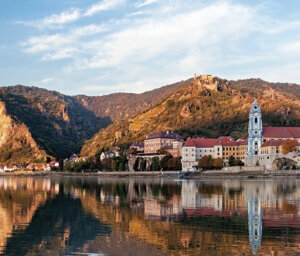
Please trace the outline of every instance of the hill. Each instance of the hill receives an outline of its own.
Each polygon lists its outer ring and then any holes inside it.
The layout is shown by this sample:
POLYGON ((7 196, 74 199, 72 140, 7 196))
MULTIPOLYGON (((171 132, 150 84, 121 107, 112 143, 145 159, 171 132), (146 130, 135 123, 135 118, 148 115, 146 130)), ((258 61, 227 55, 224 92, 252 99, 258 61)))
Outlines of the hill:
POLYGON ((184 81, 141 94, 134 94, 120 93, 97 97, 91 97, 82 95, 73 97, 64 95, 60 93, 35 87, 28 87, 20 85, 0 88, 0 120, 2 120, 0 130, 0 163, 24 163, 51 156, 58 158, 66 157, 75 152, 79 152, 81 148, 83 141, 89 139, 98 132, 100 128, 105 128, 115 120, 132 114, 146 107, 150 106, 156 101, 169 94, 187 83, 189 83, 184 81))
POLYGON ((178 90, 172 94, 166 97, 153 106, 124 120, 120 120, 102 130, 91 139, 85 142, 80 155, 91 156, 95 154, 104 147, 130 143, 143 140, 148 133, 161 131, 172 130, 179 132, 185 138, 193 136, 216 137, 223 135, 229 135, 235 138, 243 137, 247 137, 248 117, 249 109, 255 97, 258 101, 263 111, 263 124, 266 126, 300 126, 300 111, 299 86, 295 85, 270 83, 257 79, 252 79, 236 81, 229 81, 222 79, 203 76, 191 81, 189 85, 178 90), (116 132, 125 134, 120 138, 116 138, 116 132))
POLYGON ((29 161, 37 157, 48 155, 58 157, 64 157, 80 149, 82 141, 89 138, 101 128, 106 126, 110 123, 110 119, 102 119, 97 117, 90 111, 86 109, 81 105, 72 97, 63 95, 57 92, 53 92, 34 87, 16 86, 12 87, 4 87, 0 88, 0 101, 3 110, 0 116, 3 120, 8 120, 9 125, 2 125, 0 131, 2 139, 0 146, 1 155, 0 162, 20 162, 29 161), (25 155, 31 157, 21 158, 14 151, 20 151, 25 155), (22 135, 16 137, 21 128, 22 135), (8 143, 12 144, 10 147, 8 143))
POLYGON ((187 80, 164 86, 160 88, 139 94, 129 93, 116 93, 108 95, 102 96, 92 96, 78 95, 74 97, 79 103, 92 112, 98 117, 103 118, 107 117, 114 121, 126 118, 142 110, 151 106, 159 100, 169 95, 180 88, 189 84, 193 79, 189 79, 187 80))

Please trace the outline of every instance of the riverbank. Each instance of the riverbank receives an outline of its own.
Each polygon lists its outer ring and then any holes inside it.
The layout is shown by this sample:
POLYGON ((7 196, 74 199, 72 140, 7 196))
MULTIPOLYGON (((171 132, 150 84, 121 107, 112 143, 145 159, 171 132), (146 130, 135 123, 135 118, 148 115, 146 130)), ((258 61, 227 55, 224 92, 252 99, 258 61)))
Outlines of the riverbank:
MULTIPOLYGON (((157 171, 133 172, 121 171, 123 172, 65 172, 43 171, 39 172, 25 171, 18 171, 12 172, 0 173, 0 177, 56 177, 107 177, 111 176, 118 177, 157 177, 161 176, 161 172, 157 171)), ((295 170, 269 171, 229 171, 212 170, 199 173, 190 173, 183 178, 190 179, 199 179, 205 177, 242 177, 253 178, 262 177, 291 176, 300 177, 300 170, 295 170)), ((164 171, 163 174, 164 178, 176 173, 179 171, 164 171)))

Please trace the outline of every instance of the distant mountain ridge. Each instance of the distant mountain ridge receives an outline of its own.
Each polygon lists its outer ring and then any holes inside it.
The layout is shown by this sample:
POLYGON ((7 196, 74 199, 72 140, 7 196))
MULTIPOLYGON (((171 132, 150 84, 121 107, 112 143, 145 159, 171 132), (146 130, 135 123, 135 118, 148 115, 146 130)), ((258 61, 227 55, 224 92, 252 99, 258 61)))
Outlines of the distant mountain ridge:
POLYGON ((96 116, 101 118, 108 117, 113 121, 119 120, 130 116, 150 106, 158 101, 158 100, 167 96, 183 86, 187 86, 193 79, 189 79, 187 80, 168 85, 149 91, 140 94, 130 93, 115 93, 107 95, 101 96, 92 96, 78 95, 73 97, 81 104, 89 110, 93 112, 96 116))
POLYGON ((130 118, 119 121, 102 130, 90 140, 86 141, 82 149, 81 155, 88 156, 92 156, 105 147, 142 141, 148 133, 170 130, 179 132, 184 138, 198 136, 215 138, 219 136, 247 137, 248 116, 250 107, 255 97, 258 100, 263 112, 263 122, 265 126, 300 126, 300 102, 299 95, 300 85, 294 85, 271 83, 266 82, 259 79, 251 79, 236 81, 230 81, 222 79, 203 76, 204 78, 192 80, 188 86, 179 89, 153 106, 131 116, 130 118), (121 132, 126 135, 121 138, 116 138, 116 132, 121 132))
POLYGON ((176 130, 186 137, 198 134, 212 137, 221 134, 241 135, 245 136, 247 121, 247 106, 256 94, 259 100, 262 94, 265 105, 278 101, 285 104, 278 105, 279 110, 264 116, 268 123, 294 126, 299 124, 299 114, 297 106, 300 95, 300 86, 293 84, 269 83, 259 79, 252 79, 233 81, 218 79, 220 85, 227 88, 223 94, 208 90, 201 90, 192 85, 194 79, 190 79, 162 87, 142 94, 124 93, 117 93, 104 96, 87 96, 83 95, 69 96, 57 92, 35 87, 20 86, 0 87, 0 103, 1 107, 0 116, 1 123, 0 130, 0 163, 22 163, 29 162, 48 156, 59 158, 68 156, 72 153, 81 151, 82 155, 91 156, 104 146, 119 143, 129 143, 136 140, 141 140, 147 133, 169 129, 176 130), (228 120, 218 116, 227 111, 234 111, 237 103, 241 106, 241 100, 246 102, 243 111, 237 111, 235 118, 228 120), (115 141, 115 131, 124 131, 126 136, 119 141, 115 141), (205 112, 209 113, 215 120, 203 120, 205 112), (236 122, 234 130, 230 133, 232 126, 229 122, 236 122), (274 115, 278 115, 277 121, 271 120, 274 115), (224 108, 225 102, 229 106, 224 108), (238 129, 238 122, 242 122, 238 129), (85 147, 81 148, 83 142, 85 147), (290 107, 286 106, 290 103, 290 107))
POLYGON ((0 163, 17 163, 30 162, 34 160, 48 156, 52 156, 57 158, 66 157, 75 152, 79 152, 83 141, 90 138, 102 128, 105 128, 115 120, 132 114, 146 107, 151 106, 156 100, 161 98, 187 83, 184 81, 141 94, 132 94, 122 93, 96 97, 82 96, 67 96, 55 91, 50 91, 35 87, 29 87, 20 85, 7 87, 0 87, 0 103, 2 107, 2 111, 0 111, 0 119, 5 120, 0 127, 0 163))

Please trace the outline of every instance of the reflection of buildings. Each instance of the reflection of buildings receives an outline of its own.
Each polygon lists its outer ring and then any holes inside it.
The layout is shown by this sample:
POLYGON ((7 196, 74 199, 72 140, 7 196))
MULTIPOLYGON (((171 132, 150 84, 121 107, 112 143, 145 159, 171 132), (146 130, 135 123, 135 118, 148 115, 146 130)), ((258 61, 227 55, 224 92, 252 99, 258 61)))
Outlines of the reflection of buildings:
POLYGON ((178 219, 178 217, 182 215, 182 205, 180 196, 179 196, 174 195, 171 199, 166 202, 159 202, 155 199, 145 199, 144 202, 144 211, 145 215, 148 219, 163 220, 167 220, 167 221, 171 220, 178 219))
POLYGON ((248 218, 249 236, 249 240, 253 254, 255 254, 256 255, 258 251, 261 244, 262 234, 262 213, 260 201, 258 198, 249 198, 248 201, 248 218))

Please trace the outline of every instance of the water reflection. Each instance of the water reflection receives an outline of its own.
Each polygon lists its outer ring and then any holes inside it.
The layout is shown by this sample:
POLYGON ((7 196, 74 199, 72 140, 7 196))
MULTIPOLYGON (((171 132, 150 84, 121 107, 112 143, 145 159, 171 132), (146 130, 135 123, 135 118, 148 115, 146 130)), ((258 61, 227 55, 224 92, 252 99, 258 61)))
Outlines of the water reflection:
POLYGON ((300 181, 296 179, 254 180, 230 180, 178 181, 149 178, 140 179, 136 178, 121 179, 117 178, 8 178, 0 178, 0 250, 3 255, 72 255, 76 253, 95 253, 111 255, 269 255, 276 252, 282 255, 299 255, 300 247, 300 181))

